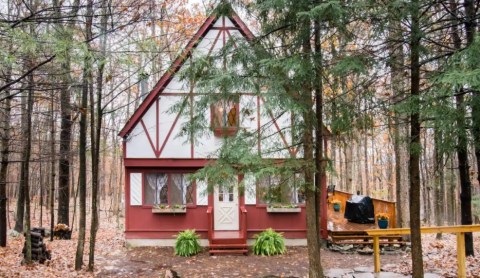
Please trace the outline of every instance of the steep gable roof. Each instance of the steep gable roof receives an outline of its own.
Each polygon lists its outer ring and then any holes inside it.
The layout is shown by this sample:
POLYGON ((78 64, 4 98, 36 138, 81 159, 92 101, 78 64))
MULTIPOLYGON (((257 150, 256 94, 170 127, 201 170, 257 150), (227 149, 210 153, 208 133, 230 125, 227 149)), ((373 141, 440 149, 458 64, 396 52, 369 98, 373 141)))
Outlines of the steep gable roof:
POLYGON ((246 25, 230 7, 228 15, 222 14, 216 11, 211 14, 202 25, 181 53, 174 61, 169 68, 154 87, 134 113, 126 124, 118 134, 123 138, 127 137, 149 108, 155 101, 164 89, 165 89, 172 79, 175 73, 177 73, 184 63, 192 53, 199 43, 212 27, 219 18, 223 16, 227 17, 247 40, 253 40, 254 38, 253 34, 246 25))

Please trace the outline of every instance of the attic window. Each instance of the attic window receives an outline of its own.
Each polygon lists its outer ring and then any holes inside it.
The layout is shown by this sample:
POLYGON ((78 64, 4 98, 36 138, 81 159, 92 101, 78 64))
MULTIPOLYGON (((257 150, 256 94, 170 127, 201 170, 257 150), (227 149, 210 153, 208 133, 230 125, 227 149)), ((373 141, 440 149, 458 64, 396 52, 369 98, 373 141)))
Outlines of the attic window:
POLYGON ((214 132, 214 135, 220 137, 229 136, 233 136, 238 131, 239 123, 239 107, 238 103, 231 101, 222 100, 211 106, 211 126, 214 132))

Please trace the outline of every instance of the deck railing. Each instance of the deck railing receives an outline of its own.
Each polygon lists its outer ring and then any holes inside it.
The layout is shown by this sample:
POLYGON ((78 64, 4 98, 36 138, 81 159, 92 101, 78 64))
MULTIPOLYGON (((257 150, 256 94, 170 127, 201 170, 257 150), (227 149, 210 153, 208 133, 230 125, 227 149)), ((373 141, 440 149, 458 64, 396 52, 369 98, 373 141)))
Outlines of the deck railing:
MULTIPOLYGON (((466 278, 466 266, 465 243, 465 233, 470 232, 480 232, 480 225, 463 225, 459 226, 450 226, 428 227, 421 227, 421 234, 434 233, 455 233, 457 240, 457 264, 458 268, 457 271, 458 277, 462 278, 466 278)), ((380 272, 380 256, 379 239, 381 236, 394 235, 410 234, 410 228, 394 228, 392 229, 381 229, 365 230, 369 235, 373 236, 374 254, 374 269, 376 273, 380 272)))

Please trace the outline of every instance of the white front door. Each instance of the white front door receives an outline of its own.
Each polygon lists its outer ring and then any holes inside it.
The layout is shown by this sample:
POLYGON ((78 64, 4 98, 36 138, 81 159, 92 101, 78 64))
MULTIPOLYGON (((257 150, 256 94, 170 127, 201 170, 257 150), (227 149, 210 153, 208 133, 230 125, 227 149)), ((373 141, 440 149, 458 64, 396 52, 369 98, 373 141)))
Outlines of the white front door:
POLYGON ((238 186, 233 186, 229 188, 221 186, 223 187, 216 187, 214 195, 214 230, 239 230, 239 214, 238 191, 238 186))

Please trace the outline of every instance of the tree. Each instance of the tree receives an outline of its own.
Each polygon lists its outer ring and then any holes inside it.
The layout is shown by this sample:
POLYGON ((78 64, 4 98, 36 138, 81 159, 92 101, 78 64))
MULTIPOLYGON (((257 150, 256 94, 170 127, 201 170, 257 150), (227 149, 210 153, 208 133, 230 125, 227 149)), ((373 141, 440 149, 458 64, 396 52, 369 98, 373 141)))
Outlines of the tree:
POLYGON ((58 201, 58 223, 69 225, 70 190, 69 186, 70 178, 71 140, 72 132, 72 117, 71 96, 72 92, 71 63, 71 54, 73 39, 73 31, 76 23, 75 19, 80 8, 80 1, 76 0, 72 3, 70 12, 65 16, 69 18, 68 22, 65 26, 61 20, 63 16, 61 12, 62 8, 58 0, 52 0, 52 5, 55 11, 54 16, 58 19, 57 24, 57 37, 58 41, 62 42, 63 49, 59 52, 60 56, 61 70, 61 91, 60 104, 61 116, 60 139, 59 158, 58 191, 59 198, 58 201))
MULTIPOLYGON (((10 132, 10 119, 11 107, 10 90, 6 89, 0 96, 5 97, 5 101, 1 103, 0 112, 1 136, 1 156, 0 179, 0 246, 5 247, 7 243, 7 208, 6 210, 7 200, 6 190, 7 182, 7 177, 9 162, 9 154, 10 132)), ((7 68, 7 75, 10 75, 11 68, 7 68)))
POLYGON ((23 113, 25 113, 26 117, 26 124, 23 131, 24 143, 24 149, 22 157, 22 180, 25 202, 25 231, 26 252, 25 261, 28 265, 32 263, 32 254, 30 218, 31 213, 30 210, 30 195, 29 176, 30 168, 29 170, 31 151, 31 141, 32 137, 31 133, 32 127, 33 96, 33 90, 34 78, 32 73, 28 77, 28 82, 29 86, 27 94, 27 103, 26 108, 23 113))
MULTIPOLYGON (((473 87, 472 92, 471 108, 472 110, 472 132, 474 144, 474 149, 477 165, 477 179, 480 184, 480 89, 473 87)), ((465 0, 463 4, 465 12, 465 17, 464 22, 466 37, 466 43, 467 47, 474 44, 478 17, 477 13, 479 6, 478 1, 476 8, 474 0, 465 0)), ((462 183, 461 202, 461 223, 465 225, 472 225, 472 200, 471 183, 462 183)), ((472 233, 466 233, 465 236, 466 256, 474 256, 473 237, 472 233)), ((469 66, 472 67, 472 62, 468 62, 469 66)), ((469 169, 468 164, 466 164, 467 172, 469 169)), ((468 86, 472 86, 474 84, 465 84, 468 86)))
POLYGON ((87 160, 86 156, 87 148, 87 141, 88 101, 89 91, 93 90, 92 77, 92 61, 90 45, 90 41, 92 37, 93 7, 93 0, 88 0, 87 4, 85 30, 86 33, 85 46, 86 51, 84 59, 82 82, 81 106, 81 114, 79 136, 79 162, 80 166, 79 171, 79 205, 80 209, 79 224, 79 232, 76 255, 75 262, 75 270, 80 270, 83 264, 83 260, 86 229, 86 213, 87 167, 87 160))
POLYGON ((90 102, 91 106, 90 110, 91 116, 92 167, 92 210, 90 234, 90 244, 88 270, 93 272, 94 266, 95 243, 98 226, 98 193, 99 175, 100 147, 101 130, 103 117, 102 102, 103 77, 106 58, 106 51, 107 43, 106 39, 107 21, 108 19, 107 12, 110 5, 106 0, 102 0, 102 13, 103 15, 101 21, 101 45, 100 58, 98 62, 97 84, 96 99, 97 97, 96 110, 94 107, 94 103, 93 90, 90 92, 91 94, 90 102), (95 122, 94 118, 95 112, 97 117, 95 122))
POLYGON ((410 44, 410 94, 414 103, 417 103, 410 116, 410 125, 409 156, 409 174, 410 178, 409 195, 410 221, 410 225, 412 248, 412 272, 413 277, 423 277, 423 263, 420 226, 421 228, 420 213, 420 173, 419 164, 422 147, 420 141, 420 113, 418 103, 418 99, 420 95, 420 52, 421 44, 420 15, 420 4, 418 0, 412 0, 409 7, 411 19, 410 44))

